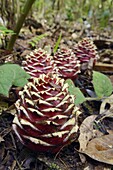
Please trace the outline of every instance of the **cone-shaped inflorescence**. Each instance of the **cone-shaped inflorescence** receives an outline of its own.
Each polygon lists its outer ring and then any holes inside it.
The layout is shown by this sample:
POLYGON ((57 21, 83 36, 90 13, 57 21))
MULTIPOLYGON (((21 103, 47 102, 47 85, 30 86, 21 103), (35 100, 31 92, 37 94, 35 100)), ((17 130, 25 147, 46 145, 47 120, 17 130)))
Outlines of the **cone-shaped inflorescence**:
POLYGON ((78 132, 78 127, 76 119, 76 115, 79 113, 78 109, 74 104, 74 96, 69 94, 68 89, 68 84, 64 84, 65 80, 60 78, 56 75, 46 75, 42 74, 39 78, 31 78, 22 91, 19 92, 19 98, 16 103, 15 105, 18 113, 15 117, 13 123, 13 129, 18 137, 22 143, 33 150, 37 151, 46 152, 50 152, 55 153, 59 151, 62 147, 68 144, 74 139, 76 138, 77 130, 78 132))
POLYGON ((54 66, 52 65, 54 65, 52 60, 51 59, 52 57, 44 50, 40 48, 39 49, 35 49, 34 51, 29 54, 31 55, 27 55, 26 60, 27 61, 23 61, 23 67, 26 71, 29 74, 33 77, 39 77, 40 74, 46 74, 50 72, 51 73, 53 69, 54 66))
POLYGON ((79 62, 80 63, 78 59, 77 59, 75 55, 72 51, 71 49, 59 49, 58 52, 55 53, 53 59, 54 57, 55 69, 54 68, 55 73, 56 73, 61 77, 65 79, 69 78, 71 79, 75 79, 77 76, 79 72, 80 74, 80 66, 79 62))
POLYGON ((99 57, 97 51, 97 49, 93 42, 90 38, 86 38, 82 39, 82 40, 78 42, 74 48, 74 52, 77 57, 80 61, 81 63, 90 62, 88 61, 92 58, 94 62, 95 64, 95 62, 99 57))

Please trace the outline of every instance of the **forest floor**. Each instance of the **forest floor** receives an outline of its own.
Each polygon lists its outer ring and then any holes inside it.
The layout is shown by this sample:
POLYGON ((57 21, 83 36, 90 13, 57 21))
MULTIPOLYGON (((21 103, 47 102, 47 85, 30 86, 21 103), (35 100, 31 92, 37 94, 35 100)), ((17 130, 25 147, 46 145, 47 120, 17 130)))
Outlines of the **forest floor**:
MULTIPOLYGON (((106 152, 106 160, 103 160, 100 153, 94 157, 93 154, 85 154, 79 151, 80 141, 75 141, 61 150, 58 154, 54 155, 47 153, 36 153, 28 149, 20 143, 17 137, 14 133, 12 129, 12 122, 14 118, 15 110, 13 106, 16 100, 16 97, 12 87, 9 98, 3 97, 0 100, 0 170, 109 170, 113 169, 113 163, 110 163, 109 164, 110 155, 113 162, 113 150, 106 152)), ((113 34, 111 30, 98 31, 93 31, 90 29, 87 30, 83 24, 74 23, 70 24, 66 21, 65 23, 55 23, 51 26, 48 26, 47 23, 34 23, 38 25, 34 28, 33 20, 31 23, 30 20, 28 25, 23 27, 14 47, 14 51, 10 54, 8 51, 1 48, 0 51, 0 62, 1 64, 8 61, 19 64, 25 59, 26 55, 30 53, 34 48, 38 48, 40 47, 45 49, 51 53, 51 47, 54 47, 57 40, 61 31, 62 35, 60 45, 60 47, 65 48, 71 48, 80 40, 84 37, 90 36, 97 47, 100 58, 95 65, 94 70, 101 72, 107 75, 113 84, 113 34)), ((100 108, 102 101, 89 102, 81 106, 85 116, 83 116, 81 122, 86 120, 91 123, 94 118, 94 116, 99 114, 100 108)), ((113 127, 112 118, 109 118, 104 121, 104 128, 108 128, 108 123, 112 132, 113 127)), ((91 125, 88 125, 89 131, 94 132, 91 125)), ((89 137, 89 134, 85 132, 87 137, 89 137)), ((109 101, 105 102, 109 104, 109 101)))

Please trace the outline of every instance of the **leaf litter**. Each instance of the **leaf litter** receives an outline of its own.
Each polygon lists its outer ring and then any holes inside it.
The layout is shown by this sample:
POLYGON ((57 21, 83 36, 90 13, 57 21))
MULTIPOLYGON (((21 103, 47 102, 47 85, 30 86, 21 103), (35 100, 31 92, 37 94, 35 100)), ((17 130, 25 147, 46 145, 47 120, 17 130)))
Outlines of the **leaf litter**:
MULTIPOLYGON (((110 110, 105 112, 105 111, 103 108, 107 102, 112 100, 110 100, 113 96, 110 96, 109 99, 105 99, 101 105, 100 109, 100 113, 104 115, 99 117, 99 115, 92 115, 87 117, 82 123, 80 127, 80 134, 78 140, 80 144, 80 147, 79 152, 84 154, 88 156, 97 161, 112 165, 113 165, 113 126, 111 114, 112 116, 113 114, 112 110, 110 113, 110 110), (104 123, 104 126, 106 130, 104 135, 103 131, 100 131, 100 129, 102 129, 102 123, 104 123), (109 128, 107 125, 107 124, 111 125, 109 128), (99 127, 100 125, 101 127, 101 128, 99 127), (95 125, 96 122, 96 127, 95 125)), ((83 159, 85 158, 81 156, 81 155, 80 153, 81 159, 85 160, 83 159)))

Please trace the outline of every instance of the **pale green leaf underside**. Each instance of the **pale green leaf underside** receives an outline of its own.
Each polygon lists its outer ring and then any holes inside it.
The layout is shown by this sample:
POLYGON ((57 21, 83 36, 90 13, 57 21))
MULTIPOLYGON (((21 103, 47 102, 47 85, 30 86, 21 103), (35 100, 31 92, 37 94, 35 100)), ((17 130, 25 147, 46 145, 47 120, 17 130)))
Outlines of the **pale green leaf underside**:
POLYGON ((75 105, 78 105, 82 103, 86 100, 83 94, 77 86, 76 88, 72 80, 71 79, 67 79, 65 82, 66 84, 67 82, 69 86, 69 90, 70 94, 75 96, 75 105))
POLYGON ((97 96, 100 97, 110 96, 113 90, 113 87, 111 82, 109 78, 105 75, 99 72, 95 71, 93 71, 93 82, 92 80, 94 88, 94 89, 97 96))

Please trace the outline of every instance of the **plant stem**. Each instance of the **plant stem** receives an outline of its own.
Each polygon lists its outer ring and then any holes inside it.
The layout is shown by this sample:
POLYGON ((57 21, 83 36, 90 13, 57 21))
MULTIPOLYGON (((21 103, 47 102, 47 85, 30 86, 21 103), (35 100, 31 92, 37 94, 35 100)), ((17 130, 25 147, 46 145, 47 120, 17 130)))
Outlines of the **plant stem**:
POLYGON ((27 0, 24 7, 23 11, 17 22, 16 27, 15 25, 14 32, 15 34, 12 35, 10 39, 8 44, 7 49, 11 51, 13 48, 15 42, 17 38, 20 31, 20 29, 21 29, 26 17, 32 6, 32 4, 36 1, 34 0, 27 0))
POLYGON ((101 100, 103 98, 93 97, 95 98, 91 97, 86 97, 85 99, 89 101, 96 100, 94 101, 98 100, 101 100))
POLYGON ((110 97, 93 97, 95 98, 89 97, 84 98, 89 101, 96 100, 94 101, 105 99, 110 97))

